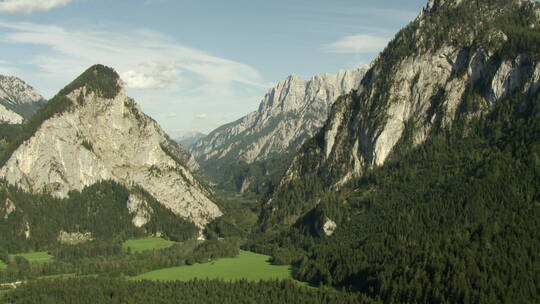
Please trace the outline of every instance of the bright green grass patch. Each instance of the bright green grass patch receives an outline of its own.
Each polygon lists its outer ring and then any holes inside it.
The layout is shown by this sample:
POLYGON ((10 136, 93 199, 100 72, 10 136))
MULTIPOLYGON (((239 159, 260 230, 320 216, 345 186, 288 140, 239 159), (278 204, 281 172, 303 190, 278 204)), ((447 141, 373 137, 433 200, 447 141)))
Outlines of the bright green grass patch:
POLYGON ((130 248, 132 252, 140 252, 148 250, 155 250, 162 249, 170 247, 177 243, 175 242, 156 237, 148 237, 146 238, 128 240, 124 242, 123 246, 125 249, 130 248))
POLYGON ((29 261, 31 263, 46 263, 51 262, 53 261, 53 257, 46 252, 33 252, 31 253, 26 253, 16 254, 10 255, 10 258, 13 258, 17 256, 22 257, 29 261))
POLYGON ((7 264, 6 264, 2 261, 0 259, 0 270, 6 269, 7 268, 7 264))
POLYGON ((276 266, 268 263, 269 256, 254 253, 241 250, 239 256, 234 258, 222 258, 208 263, 168 268, 150 272, 131 278, 137 280, 156 280, 167 281, 171 280, 188 281, 194 279, 222 279, 228 281, 244 279, 256 281, 260 280, 275 279, 291 279, 291 266, 276 266))

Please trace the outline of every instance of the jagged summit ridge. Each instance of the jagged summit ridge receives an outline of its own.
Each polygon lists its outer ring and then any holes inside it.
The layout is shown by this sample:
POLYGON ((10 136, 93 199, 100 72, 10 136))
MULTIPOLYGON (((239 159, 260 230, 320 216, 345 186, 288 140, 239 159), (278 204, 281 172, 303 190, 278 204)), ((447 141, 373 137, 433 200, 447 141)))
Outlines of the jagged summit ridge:
MULTIPOLYGON (((537 12, 539 4, 525 1, 463 1, 430 1, 429 8, 439 8, 417 19, 398 34, 368 71, 357 91, 341 98, 334 106, 331 114, 323 129, 295 158, 267 206, 267 216, 281 221, 289 216, 290 207, 281 205, 292 184, 301 184, 304 176, 317 176, 326 189, 339 189, 351 181, 361 177, 370 169, 385 165, 393 156, 418 146, 439 132, 446 132, 459 127, 466 129, 467 121, 489 115, 493 108, 513 96, 520 94, 531 100, 540 90, 540 36, 537 29, 540 23, 537 12)), ((316 204, 319 198, 302 190, 307 195, 297 204, 305 206, 294 211, 297 215, 307 211, 316 204)))
POLYGON ((35 89, 19 78, 12 76, 8 76, 0 75, 0 121, 12 124, 21 124, 25 118, 28 118, 38 110, 46 101, 35 89))
POLYGON ((44 100, 43 96, 42 96, 33 88, 25 82, 19 78, 14 76, 8 76, 0 75, 0 97, 4 102, 8 102, 12 104, 17 104, 34 103, 39 102, 44 100))
POLYGON ((219 208, 208 198, 210 194, 191 173, 196 168, 196 164, 187 152, 171 141, 155 121, 144 114, 134 100, 128 97, 117 74, 112 69, 101 66, 93 66, 60 92, 40 114, 49 111, 51 115, 42 117, 34 132, 15 149, 0 171, 0 176, 11 184, 33 193, 48 193, 60 197, 66 197, 71 190, 80 190, 99 181, 112 180, 128 187, 140 187, 156 198, 158 202, 168 208, 176 214, 189 220, 201 227, 213 219, 221 215, 219 208), (51 107, 61 107, 54 112, 51 107))
POLYGON ((269 90, 261 102, 258 110, 234 122, 217 129, 191 147, 191 151, 199 161, 208 166, 218 167, 239 162, 251 163, 258 160, 264 160, 274 155, 278 155, 289 152, 295 152, 300 146, 304 140, 312 136, 323 124, 328 115, 333 102, 341 95, 356 89, 367 68, 363 67, 352 71, 341 71, 337 74, 328 74, 313 77, 309 80, 305 80, 295 75, 291 75, 269 90))

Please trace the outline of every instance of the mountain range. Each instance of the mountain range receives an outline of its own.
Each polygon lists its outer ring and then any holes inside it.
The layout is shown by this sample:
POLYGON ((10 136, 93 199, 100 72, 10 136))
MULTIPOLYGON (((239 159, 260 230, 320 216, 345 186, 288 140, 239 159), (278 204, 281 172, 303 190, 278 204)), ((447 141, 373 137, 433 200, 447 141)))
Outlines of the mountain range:
MULTIPOLYGON (((209 238, 208 252, 232 240, 244 249, 270 255, 271 264, 294 265, 293 277, 316 286, 328 286, 356 296, 361 303, 537 303, 539 298, 540 224, 540 4, 536 1, 480 0, 430 0, 418 17, 400 31, 370 66, 304 80, 292 75, 269 90, 257 111, 217 129, 185 149, 170 139, 154 120, 144 114, 134 100, 128 97, 116 71, 98 64, 88 69, 20 125, 2 125, 0 136, 0 245, 10 251, 49 249, 58 244, 74 244, 96 240, 115 241, 150 235, 181 241, 209 238)), ((154 261, 163 256, 159 251, 139 257, 154 261)), ((166 263, 179 263, 176 255, 166 263)))
MULTIPOLYGON (((211 194, 192 174, 199 167, 190 155, 167 136, 155 121, 143 113, 133 99, 127 97, 121 80, 114 70, 96 64, 63 89, 23 126, 17 137, 13 139, 1 158, 0 176, 8 184, 35 195, 47 195, 55 199, 69 199, 74 191, 79 192, 102 182, 112 182, 132 193, 124 202, 124 210, 130 214, 133 226, 142 227, 151 222, 157 212, 150 201, 155 201, 179 218, 192 223, 201 230, 206 224, 222 214, 219 208, 210 198, 211 194)), ((15 216, 26 222, 27 231, 39 230, 43 227, 35 227, 26 219, 32 211, 21 208, 18 201, 7 192, 5 219, 15 216)), ((67 233, 93 233, 79 228, 74 231, 63 231, 67 233)), ((68 228, 59 226, 56 233, 68 228)), ((27 239, 34 234, 27 233, 27 239)))
POLYGON ((540 6, 536 1, 473 1, 431 0, 418 17, 398 33, 372 65, 356 90, 339 98, 323 128, 302 146, 271 195, 262 205, 260 227, 265 236, 251 244, 253 250, 271 253, 275 262, 297 265, 297 278, 321 285, 331 285, 369 295, 387 303, 465 303, 534 302, 538 300, 537 273, 529 265, 537 265, 539 243, 540 189, 540 6))
POLYGON ((360 81, 367 70, 367 66, 349 71, 343 70, 336 74, 326 74, 322 76, 315 76, 308 80, 292 75, 269 90, 260 103, 259 109, 236 121, 220 127, 190 146, 190 150, 206 173, 219 187, 243 193, 251 192, 263 195, 272 189, 282 174, 291 158, 300 148, 305 141, 311 137, 322 127, 330 112, 334 102, 339 96, 358 88, 360 81))

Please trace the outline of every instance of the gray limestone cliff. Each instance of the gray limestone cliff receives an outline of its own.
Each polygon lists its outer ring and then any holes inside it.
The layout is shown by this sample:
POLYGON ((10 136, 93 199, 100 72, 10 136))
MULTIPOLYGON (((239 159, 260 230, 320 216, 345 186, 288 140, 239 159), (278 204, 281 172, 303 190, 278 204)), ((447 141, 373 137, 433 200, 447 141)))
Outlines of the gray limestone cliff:
POLYGON ((0 75, 0 121, 3 122, 13 124, 19 124, 30 117, 40 108, 46 103, 45 99, 33 88, 17 77, 0 75))
POLYGON ((367 68, 362 68, 351 71, 342 71, 337 74, 326 74, 322 76, 316 76, 307 81, 295 76, 290 76, 284 81, 280 82, 266 94, 257 111, 251 113, 235 122, 220 127, 192 146, 190 150, 199 162, 205 167, 221 168, 229 164, 240 162, 250 163, 285 153, 296 152, 303 142, 314 135, 317 130, 321 128, 329 113, 332 105, 338 96, 345 94, 357 88, 367 68))
POLYGON ((498 11, 525 15, 526 28, 536 29, 540 24, 538 3, 523 1, 441 1, 432 0, 417 19, 399 33, 375 62, 362 81, 356 92, 342 96, 335 104, 329 118, 321 131, 300 150, 271 198, 265 206, 265 217, 269 225, 278 222, 291 222, 317 204, 319 199, 314 190, 304 186, 317 184, 319 188, 337 190, 356 178, 361 177, 370 169, 382 166, 395 155, 424 143, 432 134, 457 128, 456 121, 466 121, 488 115, 493 107, 514 95, 532 96, 540 90, 540 65, 538 48, 534 49, 522 44, 521 33, 506 25, 505 15, 492 13, 498 11), (297 190, 302 201, 293 207, 287 198, 295 185, 304 185, 297 190), (463 23, 450 20, 448 16, 463 18, 463 23))
MULTIPOLYGON (((95 86, 103 81, 99 67, 92 67, 77 80, 57 95, 50 103, 49 108, 62 105, 64 109, 43 120, 34 133, 12 152, 9 158, 0 170, 0 176, 11 184, 33 193, 48 193, 58 197, 67 197, 70 190, 80 190, 99 181, 112 180, 129 188, 140 187, 149 193, 161 204, 169 209, 175 214, 192 222, 200 227, 222 214, 217 205, 209 198, 210 194, 193 175, 192 171, 197 169, 197 163, 179 146, 171 141, 155 121, 144 114, 134 100, 128 97, 117 74, 107 75, 114 83, 104 84, 115 88, 106 95, 105 90, 95 86)), ((138 227, 146 221, 148 215, 144 207, 144 203, 132 196, 125 207, 137 216, 133 224, 138 227)))

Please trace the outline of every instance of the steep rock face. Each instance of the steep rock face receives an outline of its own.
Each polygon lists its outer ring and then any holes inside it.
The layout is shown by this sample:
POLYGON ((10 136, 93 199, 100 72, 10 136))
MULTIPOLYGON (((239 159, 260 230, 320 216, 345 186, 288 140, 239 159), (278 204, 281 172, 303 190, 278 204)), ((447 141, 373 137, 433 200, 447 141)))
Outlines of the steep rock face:
POLYGON ((392 156, 413 148, 426 141, 432 134, 461 127, 468 120, 488 115, 493 106, 517 93, 532 97, 540 89, 540 64, 538 53, 520 44, 521 34, 505 24, 505 14, 493 14, 494 11, 517 10, 525 17, 526 28, 535 29, 540 23, 536 12, 539 4, 519 1, 513 2, 497 1, 476 3, 472 1, 436 1, 432 0, 415 21, 397 35, 367 73, 357 91, 342 97, 337 101, 325 126, 296 156, 273 196, 266 205, 266 218, 269 223, 281 222, 290 217, 296 218, 317 204, 319 200, 313 189, 297 189, 303 202, 299 202, 293 207, 285 205, 291 201, 286 199, 295 186, 308 184, 306 177, 315 177, 316 184, 324 189, 339 189, 353 179, 363 176, 367 170, 384 165, 392 156), (462 14, 465 21, 472 8, 479 8, 482 13, 470 22, 476 22, 476 32, 471 32, 475 27, 467 24, 449 23, 445 33, 438 29, 450 14, 462 14))
MULTIPOLYGON (((137 186, 147 191, 162 204, 176 214, 191 221, 200 227, 222 214, 218 207, 208 198, 208 193, 193 176, 190 169, 194 169, 196 165, 178 145, 170 141, 155 121, 145 115, 134 101, 127 97, 118 77, 115 73, 111 78, 118 82, 118 90, 113 97, 105 97, 89 83, 79 83, 75 89, 68 92, 62 91, 56 98, 67 98, 67 109, 43 121, 35 133, 18 147, 0 170, 0 176, 12 184, 34 193, 49 193, 58 197, 66 197, 71 190, 80 190, 99 181, 112 180, 129 187, 137 186)), ((101 77, 94 67, 85 73, 94 73, 96 77, 101 77)))
POLYGON ((127 207, 130 214, 134 215, 132 222, 135 227, 141 227, 149 222, 152 214, 152 209, 149 207, 147 202, 142 198, 136 195, 131 194, 127 202, 127 207))
POLYGON ((338 96, 349 92, 357 87, 367 68, 362 68, 352 71, 341 71, 337 75, 329 74, 322 76, 316 76, 307 81, 295 76, 290 76, 268 92, 262 101, 258 110, 237 121, 221 127, 217 129, 191 147, 191 151, 197 159, 203 164, 217 168, 227 164, 238 162, 250 163, 260 160, 264 160, 271 156, 296 151, 306 139, 312 136, 321 127, 328 116, 331 106, 338 96))
POLYGON ((0 121, 16 124, 21 123, 23 119, 28 118, 41 108, 46 101, 36 90, 17 77, 0 75, 0 121))
POLYGON ((13 124, 21 124, 24 120, 22 116, 20 115, 0 104, 0 122, 4 123, 13 124))
POLYGON ((87 242, 92 240, 92 234, 89 232, 82 233, 80 232, 69 233, 64 231, 60 231, 60 232, 57 239, 58 243, 63 244, 75 245, 87 242))

